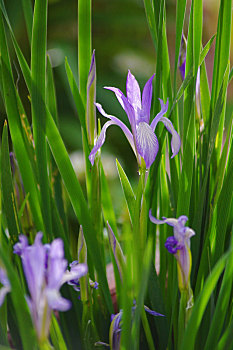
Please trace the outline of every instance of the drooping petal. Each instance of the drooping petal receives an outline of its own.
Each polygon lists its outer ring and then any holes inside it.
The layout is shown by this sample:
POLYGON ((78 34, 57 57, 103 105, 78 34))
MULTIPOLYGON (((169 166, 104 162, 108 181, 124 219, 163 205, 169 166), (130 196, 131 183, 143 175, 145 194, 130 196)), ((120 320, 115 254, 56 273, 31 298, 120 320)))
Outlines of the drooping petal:
POLYGON ((181 144, 181 140, 179 135, 174 128, 173 125, 170 120, 165 117, 161 117, 160 121, 163 122, 163 123, 167 129, 171 134, 172 135, 171 144, 172 153, 173 153, 171 158, 172 158, 176 155, 177 155, 180 149, 181 144))
POLYGON ((71 268, 69 272, 68 269, 63 276, 62 280, 62 284, 63 284, 70 281, 79 279, 80 278, 87 274, 88 270, 88 269, 87 265, 83 263, 79 263, 76 261, 70 264, 71 268))
POLYGON ((118 100, 122 107, 125 111, 128 117, 131 127, 133 133, 135 136, 136 130, 136 122, 135 111, 133 107, 123 93, 118 88, 112 87, 104 87, 104 88, 114 92, 118 100))
POLYGON ((174 128, 172 122, 167 118, 162 116, 167 112, 168 104, 168 99, 166 104, 165 106, 163 102, 160 98, 161 108, 161 110, 151 123, 151 127, 154 132, 156 126, 159 121, 163 122, 163 123, 172 136, 171 143, 172 153, 173 153, 171 158, 178 154, 181 144, 180 136, 179 135, 174 128))
POLYGON ((133 136, 129 129, 128 129, 126 125, 117 118, 111 115, 109 115, 105 112, 100 104, 96 103, 96 106, 101 114, 105 117, 111 120, 106 123, 105 123, 97 140, 89 156, 89 160, 93 166, 94 162, 95 156, 97 152, 101 147, 105 141, 106 133, 107 128, 111 125, 116 125, 120 127, 124 133, 132 148, 135 154, 136 154, 135 148, 133 140, 133 136))
MULTIPOLYGON (((153 222, 155 224, 165 224, 165 223, 173 227, 177 226, 178 224, 178 220, 180 219, 170 218, 162 217, 162 220, 157 219, 152 215, 152 211, 150 208, 149 213, 149 217, 152 223, 153 222)), ((182 218, 186 218, 187 220, 187 217, 186 216, 182 216, 182 218)), ((185 223, 187 221, 186 219, 185 223)))
POLYGON ((160 120, 161 117, 166 113, 168 109, 168 105, 169 101, 168 98, 166 103, 165 105, 161 99, 159 99, 161 106, 161 110, 155 117, 152 121, 150 127, 151 125, 151 127, 154 133, 157 124, 160 120))
POLYGON ((138 124, 136 131, 136 144, 137 150, 139 154, 144 160, 146 164, 147 169, 149 168, 154 161, 158 152, 159 146, 157 138, 150 126, 146 123, 142 122, 138 124))
POLYGON ((144 87, 142 97, 142 111, 143 115, 146 119, 146 121, 149 125, 150 117, 151 104, 152 96, 152 82, 155 75, 154 73, 152 76, 147 82, 144 87))
POLYGON ((127 98, 129 102, 134 108, 136 111, 138 108, 141 109, 141 94, 139 85, 136 79, 129 69, 128 72, 126 84, 126 88, 127 98))
POLYGON ((101 148, 105 141, 106 133, 107 128, 111 125, 112 125, 116 124, 112 121, 108 121, 110 122, 105 123, 103 127, 102 128, 101 132, 95 144, 95 145, 92 150, 88 157, 93 167, 95 157, 97 152, 101 148))
POLYGON ((60 311, 66 311, 70 309, 72 304, 71 301, 68 300, 62 297, 60 293, 55 289, 49 289, 49 287, 46 291, 46 294, 49 307, 52 309, 60 311))

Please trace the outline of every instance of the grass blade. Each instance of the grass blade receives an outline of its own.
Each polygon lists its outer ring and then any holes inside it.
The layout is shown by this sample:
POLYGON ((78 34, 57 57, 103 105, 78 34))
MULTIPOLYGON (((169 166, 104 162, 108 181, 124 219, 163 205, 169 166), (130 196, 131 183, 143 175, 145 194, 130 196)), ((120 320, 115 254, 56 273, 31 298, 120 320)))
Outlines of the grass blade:
POLYGON ((2 195, 4 210, 6 217, 9 232, 11 240, 11 242, 16 243, 18 240, 18 235, 21 231, 19 225, 19 219, 18 219, 16 203, 14 193, 12 178, 10 160, 9 156, 8 139, 8 132, 7 123, 5 122, 3 130, 2 141, 1 170, 2 168, 1 175, 2 195))
POLYGON ((42 220, 40 207, 39 200, 39 196, 36 183, 35 176, 32 167, 28 158, 28 154, 27 150, 25 146, 24 139, 22 133, 22 129, 19 112, 17 106, 17 101, 16 92, 14 84, 13 79, 10 63, 4 29, 2 17, 2 13, 0 13, 0 42, 1 54, 2 76, 3 87, 5 107, 6 108, 11 136, 17 160, 19 164, 20 170, 22 177, 26 193, 30 193, 29 200, 32 213, 37 230, 43 230, 44 225, 42 220))
POLYGON ((45 136, 45 128, 46 118, 45 101, 46 67, 46 46, 47 24, 47 9, 48 5, 47 0, 36 0, 34 7, 31 53, 31 74, 32 82, 31 89, 32 111, 33 133, 34 138, 39 182, 41 195, 41 202, 42 214, 46 232, 49 237, 52 233, 51 206, 50 201, 49 184, 47 166, 47 148, 45 136))
POLYGON ((118 160, 116 160, 117 170, 118 168, 118 173, 123 191, 124 193, 128 208, 131 219, 131 221, 133 220, 134 210, 136 198, 130 183, 125 173, 118 160))
POLYGON ((192 313, 185 332, 184 337, 181 348, 181 350, 190 349, 190 350, 194 349, 195 342, 195 338, 203 316, 206 307, 210 297, 225 266, 227 260, 229 256, 229 252, 220 258, 220 259, 207 279, 202 291, 195 303, 192 313))

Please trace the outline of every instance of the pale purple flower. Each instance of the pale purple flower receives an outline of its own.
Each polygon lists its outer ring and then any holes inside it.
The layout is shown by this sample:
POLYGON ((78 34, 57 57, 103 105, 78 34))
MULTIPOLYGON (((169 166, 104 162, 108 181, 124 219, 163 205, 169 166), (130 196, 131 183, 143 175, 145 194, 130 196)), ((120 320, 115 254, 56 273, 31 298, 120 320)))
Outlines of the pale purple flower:
POLYGON ((43 245, 41 241, 42 237, 42 232, 37 233, 37 234, 33 245, 29 246, 27 238, 22 235, 19 238, 19 243, 15 244, 13 252, 21 256, 23 268, 27 283, 30 296, 27 297, 27 301, 29 306, 38 337, 41 340, 46 339, 48 335, 50 322, 51 312, 55 309, 59 311, 67 311, 71 306, 71 302, 68 300, 62 297, 59 290, 63 284, 73 279, 79 278, 87 273, 87 267, 85 264, 81 264, 71 271, 67 271, 67 262, 64 258, 64 250, 63 241, 59 238, 55 239, 52 243, 43 245))
POLYGON ((6 273, 4 269, 1 266, 0 268, 0 285, 2 285, 0 289, 0 308, 3 303, 6 295, 6 294, 10 292, 11 290, 11 286, 6 273))
POLYGON ((163 217, 163 220, 159 220, 153 217, 150 209, 149 216, 151 221, 156 224, 167 224, 173 227, 174 236, 168 237, 166 241, 165 246, 169 252, 174 255, 177 260, 178 266, 178 273, 179 287, 181 290, 185 289, 189 289, 189 282, 191 270, 192 260, 190 248, 190 238, 196 234, 191 228, 185 226, 188 219, 186 216, 182 215, 177 219, 171 218, 167 218, 163 217))
POLYGON ((160 98, 161 110, 150 123, 150 114, 152 94, 152 82, 154 75, 146 82, 143 90, 142 97, 138 82, 129 70, 128 73, 126 85, 127 98, 118 88, 112 87, 105 87, 105 88, 114 92, 118 100, 128 117, 132 132, 128 128, 124 123, 114 116, 107 114, 99 103, 96 103, 96 107, 102 115, 110 120, 106 123, 105 123, 92 151, 89 156, 89 160, 93 166, 94 160, 97 152, 104 143, 107 129, 110 125, 117 125, 121 128, 130 144, 137 158, 139 166, 141 166, 141 159, 144 159, 147 170, 152 165, 158 152, 159 146, 158 140, 154 132, 158 122, 163 122, 168 131, 172 134, 171 144, 172 152, 172 158, 178 153, 181 143, 179 136, 170 120, 163 116, 168 111, 168 100, 165 105, 160 98))
MULTIPOLYGON (((71 279, 68 283, 69 285, 73 286, 73 287, 75 291, 80 292, 80 282, 79 278, 73 278, 75 279, 71 279)), ((83 265, 85 264, 80 264, 78 260, 76 260, 69 264, 70 268, 70 272, 72 273, 76 271, 79 267, 79 265, 83 265)), ((90 287, 94 289, 98 289, 99 285, 97 281, 93 282, 91 279, 89 279, 89 283, 90 287)))

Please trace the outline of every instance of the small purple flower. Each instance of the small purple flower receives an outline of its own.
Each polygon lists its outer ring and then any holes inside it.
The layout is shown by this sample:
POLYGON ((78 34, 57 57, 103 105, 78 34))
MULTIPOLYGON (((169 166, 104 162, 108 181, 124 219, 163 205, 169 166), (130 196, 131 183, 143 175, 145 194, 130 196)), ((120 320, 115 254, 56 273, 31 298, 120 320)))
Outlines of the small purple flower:
POLYGON ((6 295, 6 294, 10 292, 11 290, 11 286, 6 273, 4 269, 1 266, 0 268, 0 285, 2 285, 2 287, 0 289, 0 308, 3 303, 6 295))
POLYGON ((52 243, 43 245, 41 241, 42 237, 42 232, 37 233, 37 234, 33 245, 29 246, 26 236, 21 235, 19 238, 20 242, 14 245, 14 253, 18 254, 21 258, 30 296, 27 300, 39 340, 44 340, 47 338, 49 331, 50 319, 52 310, 67 311, 71 306, 71 302, 68 300, 62 297, 59 291, 62 285, 70 280, 79 278, 87 273, 87 267, 85 264, 81 264, 72 271, 67 271, 67 262, 64 258, 64 250, 63 241, 59 238, 55 239, 52 243))
POLYGON ((114 92, 118 100, 128 117, 132 132, 128 128, 124 123, 114 116, 107 114, 99 103, 96 103, 96 107, 102 115, 110 120, 106 123, 105 123, 92 151, 89 156, 89 160, 93 166, 94 160, 97 152, 104 143, 107 129, 110 125, 117 125, 121 128, 129 142, 136 156, 139 166, 142 166, 142 159, 144 160, 147 170, 151 166, 155 159, 158 152, 159 146, 158 140, 154 132, 159 121, 163 122, 168 131, 172 134, 171 146, 173 154, 172 159, 179 151, 181 143, 179 136, 170 120, 162 116, 168 111, 168 100, 165 105, 160 98, 161 110, 155 117, 149 125, 152 94, 152 82, 154 75, 148 80, 143 89, 142 98, 140 88, 136 79, 129 70, 127 78, 126 87, 127 97, 118 89, 114 87, 105 87, 105 88, 114 92))
POLYGON ((180 290, 189 289, 189 282, 191 270, 192 260, 190 248, 190 238, 196 234, 191 228, 185 226, 188 219, 185 215, 181 216, 177 219, 171 218, 167 218, 163 217, 163 220, 159 220, 153 217, 150 209, 149 216, 151 221, 156 224, 163 224, 165 223, 173 227, 174 236, 168 237, 164 246, 168 249, 169 253, 173 254, 177 260, 178 265, 178 274, 179 286, 180 290))

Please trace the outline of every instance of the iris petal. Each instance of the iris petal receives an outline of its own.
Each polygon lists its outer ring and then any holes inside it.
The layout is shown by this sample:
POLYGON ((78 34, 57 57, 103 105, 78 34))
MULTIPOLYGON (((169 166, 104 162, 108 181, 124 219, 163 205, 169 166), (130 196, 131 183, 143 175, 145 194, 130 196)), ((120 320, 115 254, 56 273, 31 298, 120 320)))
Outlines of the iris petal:
POLYGON ((151 125, 152 130, 155 131, 155 129, 157 125, 157 124, 160 120, 161 117, 167 112, 168 108, 168 102, 169 104, 168 98, 166 103, 165 105, 161 99, 159 99, 161 106, 161 110, 155 117, 152 121, 150 127, 151 125))
POLYGON ((111 115, 109 115, 105 112, 100 104, 96 103, 96 106, 101 114, 105 117, 111 120, 106 123, 105 123, 97 140, 89 156, 89 159, 92 165, 94 164, 94 160, 97 152, 101 147, 105 141, 106 133, 107 128, 111 125, 116 125, 120 127, 124 133, 132 148, 135 154, 136 154, 135 148, 133 140, 133 136, 132 134, 125 124, 117 118, 111 115))
POLYGON ((161 110, 152 121, 151 126, 152 130, 154 131, 159 121, 163 122, 163 123, 172 136, 171 144, 172 152, 173 153, 171 158, 178 154, 181 144, 180 136, 178 134, 174 128, 172 122, 167 118, 162 116, 167 112, 168 106, 168 99, 166 105, 165 105, 161 99, 159 99, 160 101, 161 106, 161 110))
POLYGON ((149 123, 150 119, 150 114, 152 95, 152 82, 155 75, 154 73, 152 76, 147 82, 144 87, 142 97, 142 106, 143 114, 146 119, 146 122, 149 123))
POLYGON ((126 86, 127 98, 129 102, 134 108, 136 111, 138 107, 140 110, 141 108, 141 94, 139 85, 136 79, 133 74, 129 70, 128 72, 126 86))
POLYGON ((122 107, 125 111, 128 117, 131 127, 133 133, 135 136, 136 130, 136 122, 135 111, 133 107, 122 92, 118 88, 112 87, 106 87, 104 88, 114 92, 118 100, 122 107))
POLYGON ((46 291, 46 293, 48 304, 51 309, 54 309, 60 311, 66 311, 70 309, 71 305, 72 305, 70 301, 62 297, 60 293, 55 289, 49 289, 49 287, 46 291))
POLYGON ((142 122, 138 124, 136 131, 136 144, 137 150, 139 154, 144 160, 146 164, 146 167, 149 168, 154 161, 156 156, 158 152, 159 146, 157 138, 150 126, 146 123, 142 122))

